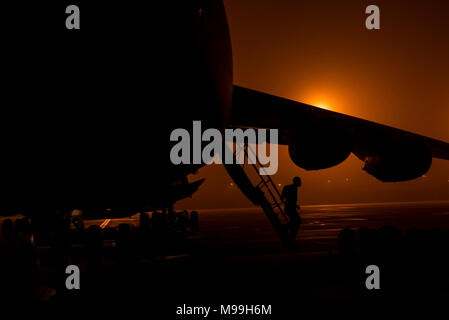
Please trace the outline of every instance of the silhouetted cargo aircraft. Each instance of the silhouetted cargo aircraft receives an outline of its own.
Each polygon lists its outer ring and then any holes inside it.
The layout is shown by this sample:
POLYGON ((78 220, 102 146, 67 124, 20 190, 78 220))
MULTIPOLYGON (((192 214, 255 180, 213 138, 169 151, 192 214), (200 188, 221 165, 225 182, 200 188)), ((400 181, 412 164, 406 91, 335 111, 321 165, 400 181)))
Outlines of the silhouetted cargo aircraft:
MULTIPOLYGON (((2 74, 2 125, 1 215, 22 212, 34 219, 53 215, 54 210, 78 209, 101 210, 112 208, 124 215, 151 209, 163 208, 178 200, 195 192, 201 182, 189 184, 186 177, 199 169, 201 165, 172 165, 169 156, 171 131, 176 128, 191 128, 193 120, 201 120, 204 127, 224 129, 230 127, 279 128, 279 143, 288 145, 290 155, 295 164, 307 170, 316 170, 338 165, 352 153, 365 163, 363 169, 381 181, 404 181, 422 176, 429 168, 434 157, 449 160, 449 144, 412 133, 233 85, 233 73, 231 43, 224 6, 221 0, 195 1, 101 1, 79 2, 81 17, 80 30, 66 30, 66 6, 77 2, 51 1, 12 2, 1 6, 3 14, 0 23, 3 53, 2 74)), ((227 169, 242 190, 254 202, 258 201, 248 186, 245 174, 235 166, 227 164, 227 169)))

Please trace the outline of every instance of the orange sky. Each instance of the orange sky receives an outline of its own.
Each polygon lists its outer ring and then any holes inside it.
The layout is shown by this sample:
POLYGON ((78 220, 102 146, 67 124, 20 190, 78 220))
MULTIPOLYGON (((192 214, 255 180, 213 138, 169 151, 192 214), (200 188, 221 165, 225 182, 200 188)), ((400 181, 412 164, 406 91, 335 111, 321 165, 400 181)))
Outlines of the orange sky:
MULTIPOLYGON (((234 58, 234 82, 239 85, 322 107, 400 128, 449 142, 449 1, 396 0, 375 1, 380 9, 381 30, 368 31, 365 27, 365 7, 373 3, 369 1, 352 1, 248 0, 224 0, 229 21, 234 58)), ((276 183, 286 184, 295 175, 303 176, 304 184, 300 194, 300 201, 304 204, 398 201, 449 200, 449 161, 435 160, 426 177, 404 183, 381 183, 361 170, 362 163, 352 155, 343 163, 331 169, 307 172, 295 166, 289 158, 286 147, 281 147, 279 171, 273 178, 276 183)), ((249 206, 250 204, 231 182, 224 169, 216 165, 204 168, 195 176, 190 176, 190 180, 202 177, 208 178, 200 190, 191 198, 178 203, 178 207, 200 208, 249 206)))

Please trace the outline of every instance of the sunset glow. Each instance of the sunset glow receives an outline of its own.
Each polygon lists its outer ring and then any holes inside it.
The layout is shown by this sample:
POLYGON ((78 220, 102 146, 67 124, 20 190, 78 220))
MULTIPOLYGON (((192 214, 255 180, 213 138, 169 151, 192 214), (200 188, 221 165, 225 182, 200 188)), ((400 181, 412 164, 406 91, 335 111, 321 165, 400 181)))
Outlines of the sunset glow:
POLYGON ((328 110, 332 110, 327 103, 321 102, 319 102, 313 105, 316 106, 316 107, 328 110))
MULTIPOLYGON (((235 84, 328 110, 377 122, 445 141, 449 139, 448 123, 449 115, 447 90, 449 83, 447 75, 448 37, 447 1, 434 2, 407 1, 414 10, 404 10, 399 2, 382 1, 383 10, 390 13, 382 17, 385 28, 381 32, 367 31, 363 23, 364 8, 354 6, 353 2, 320 1, 316 2, 286 1, 281 5, 274 1, 258 1, 257 11, 252 1, 224 0, 228 15, 234 61, 234 78, 235 84), (433 11, 435 6, 445 7, 440 10, 433 11), (324 10, 323 3, 332 10, 324 10), (425 12, 436 12, 432 16, 425 12)), ((279 171, 272 179, 280 189, 291 182, 293 176, 300 176, 304 182, 299 195, 301 204, 408 201, 424 201, 448 199, 447 187, 449 183, 447 163, 441 160, 433 161, 431 170, 424 178, 396 184, 384 184, 360 169, 363 164, 353 153, 341 164, 328 169, 313 171, 303 170, 293 163, 287 145, 279 145, 279 171)), ((225 184, 229 189, 228 173, 220 166, 207 166, 198 173, 207 180, 196 195, 183 201, 183 205, 198 208, 252 206, 242 194, 218 192, 225 184)))

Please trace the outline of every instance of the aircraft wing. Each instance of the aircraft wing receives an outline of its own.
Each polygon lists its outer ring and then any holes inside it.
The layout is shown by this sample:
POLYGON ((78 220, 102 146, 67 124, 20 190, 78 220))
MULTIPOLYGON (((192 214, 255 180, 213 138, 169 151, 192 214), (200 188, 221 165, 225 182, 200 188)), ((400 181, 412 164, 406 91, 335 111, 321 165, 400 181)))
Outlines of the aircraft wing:
POLYGON ((279 129, 279 143, 288 145, 290 157, 296 165, 307 170, 315 170, 327 168, 337 165, 346 159, 352 151, 364 164, 363 169, 381 181, 389 182, 410 180, 422 176, 429 168, 433 158, 449 160, 449 144, 445 142, 373 122, 311 106, 306 104, 245 88, 234 85, 233 102, 230 120, 230 125, 234 127, 247 127, 256 128, 279 129))

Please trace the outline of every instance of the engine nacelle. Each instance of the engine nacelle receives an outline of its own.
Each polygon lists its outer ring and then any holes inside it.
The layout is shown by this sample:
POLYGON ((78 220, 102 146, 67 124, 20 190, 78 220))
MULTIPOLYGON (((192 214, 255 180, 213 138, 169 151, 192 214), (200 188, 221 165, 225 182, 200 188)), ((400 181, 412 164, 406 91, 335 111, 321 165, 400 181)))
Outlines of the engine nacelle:
POLYGON ((366 157, 363 169, 364 170, 379 180, 386 182, 397 182, 411 180, 420 177, 426 173, 430 167, 432 162, 432 155, 426 144, 418 140, 410 140, 391 143, 383 147, 380 151, 366 157))
POLYGON ((315 124, 299 130, 289 144, 289 154, 293 162, 298 166, 307 170, 317 170, 332 167, 342 162, 348 157, 352 150, 352 136, 348 130, 332 119, 327 119, 315 124))

